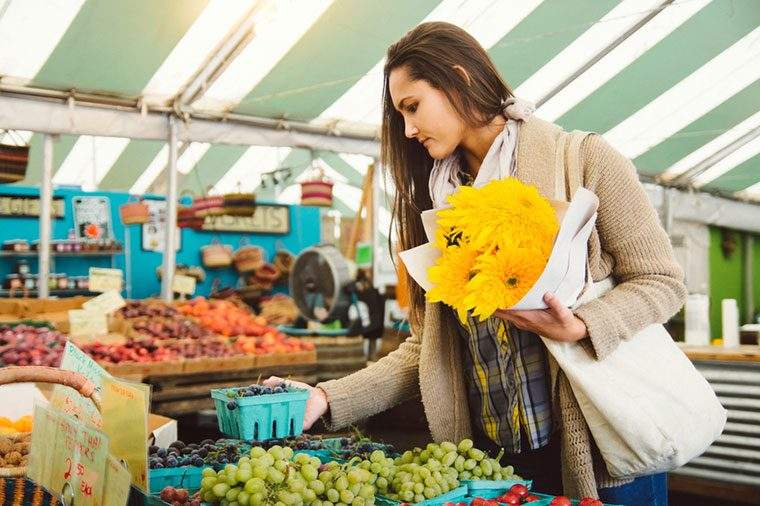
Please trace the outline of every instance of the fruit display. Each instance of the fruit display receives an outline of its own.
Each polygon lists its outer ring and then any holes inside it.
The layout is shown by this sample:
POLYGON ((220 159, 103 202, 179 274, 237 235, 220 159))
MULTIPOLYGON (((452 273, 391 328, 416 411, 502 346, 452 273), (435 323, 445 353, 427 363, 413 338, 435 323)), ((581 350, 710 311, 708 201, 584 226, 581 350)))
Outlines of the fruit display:
POLYGON ((146 363, 206 357, 226 357, 239 355, 229 344, 218 339, 178 340, 173 342, 161 343, 153 339, 144 340, 129 340, 124 343, 117 344, 96 342, 82 345, 81 349, 97 361, 112 364, 117 364, 123 362, 139 362, 146 363))
POLYGON ((150 469, 157 469, 190 466, 198 467, 211 466, 219 466, 235 462, 250 450, 251 446, 244 442, 237 440, 220 439, 216 441, 209 438, 198 443, 185 444, 181 441, 175 441, 166 448, 151 446, 148 452, 148 461, 150 469))
POLYGON ((188 490, 184 489, 169 487, 164 488, 160 493, 159 497, 165 502, 173 506, 200 506, 201 502, 199 498, 195 497, 196 498, 191 497, 188 490))
POLYGON ((4 417, 0 417, 0 435, 25 433, 31 432, 33 427, 33 417, 30 415, 25 415, 14 421, 4 417))
POLYGON ((471 505, 478 506, 495 506, 504 504, 509 505, 515 505, 526 504, 542 500, 543 498, 533 494, 529 491, 528 487, 522 484, 516 484, 503 494, 493 499, 475 498, 471 503, 471 505))
POLYGON ((162 318, 154 317, 150 318, 138 319, 132 323, 132 329, 138 334, 157 338, 158 339, 200 339, 214 336, 211 332, 198 324, 188 319, 175 317, 171 318, 162 318))
POLYGON ((28 365, 38 365, 55 367, 59 365, 65 344, 68 339, 66 335, 46 327, 34 327, 26 325, 18 325, 13 327, 5 326, 0 327, 0 366, 9 365, 23 366, 28 365))
POLYGON ((274 445, 286 446, 298 451, 307 450, 311 451, 324 450, 336 459, 349 460, 356 457, 367 460, 373 451, 380 450, 389 456, 397 456, 394 447, 388 444, 374 442, 357 434, 349 437, 327 438, 317 435, 302 434, 294 437, 279 439, 273 439, 256 443, 257 446, 261 446, 266 449, 274 445))
POLYGON ((216 333, 226 336, 238 336, 242 335, 253 336, 262 336, 268 331, 275 330, 268 327, 265 318, 255 316, 249 311, 238 306, 232 302, 225 300, 209 300, 202 297, 198 297, 178 306, 179 311, 188 316, 196 317, 203 326, 216 333))
POLYGON ((378 478, 367 470, 348 464, 328 463, 323 465, 317 458, 302 454, 295 454, 291 448, 274 446, 266 450, 260 447, 251 448, 250 455, 242 458, 235 464, 229 464, 217 472, 210 468, 204 469, 201 484, 200 497, 205 503, 264 505, 310 505, 341 504, 363 506, 372 506, 375 501, 375 488, 371 482, 378 478))
POLYGON ((0 468, 4 468, 25 467, 28 462, 28 455, 31 442, 31 434, 26 433, 24 434, 0 436, 0 468))
POLYGON ((141 317, 165 317, 169 318, 177 316, 180 314, 178 310, 162 301, 154 300, 146 301, 130 301, 118 311, 118 315, 124 318, 131 319, 141 317))
POLYGON ((286 353, 302 351, 310 351, 315 349, 314 343, 300 340, 300 339, 289 337, 282 333, 271 328, 261 336, 237 336, 233 338, 234 345, 235 349, 244 354, 254 354, 259 355, 273 353, 286 353))

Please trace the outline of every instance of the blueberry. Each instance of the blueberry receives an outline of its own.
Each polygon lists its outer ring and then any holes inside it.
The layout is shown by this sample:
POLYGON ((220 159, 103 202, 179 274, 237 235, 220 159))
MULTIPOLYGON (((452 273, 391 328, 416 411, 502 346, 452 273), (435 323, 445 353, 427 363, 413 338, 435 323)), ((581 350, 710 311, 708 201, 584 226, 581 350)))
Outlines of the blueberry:
POLYGON ((200 448, 202 449, 198 450, 198 455, 201 457, 206 457, 208 454, 208 450, 205 448, 200 448))
POLYGON ((156 453, 159 449, 159 447, 154 445, 153 445, 149 447, 149 455, 151 455, 156 454, 156 453))
POLYGON ((167 450, 164 448, 159 448, 156 453, 159 457, 166 457, 167 453, 167 450))
POLYGON ((205 446, 206 445, 212 445, 216 442, 212 439, 203 439, 200 444, 205 446))
POLYGON ((177 459, 172 457, 171 457, 166 460, 166 466, 169 467, 177 467, 178 463, 177 459))
POLYGON ((237 403, 234 401, 229 401, 227 404, 227 409, 232 411, 236 409, 237 407, 237 403))
POLYGON ((199 457, 195 457, 192 461, 192 465, 196 467, 201 467, 205 464, 204 463, 203 459, 199 457))
POLYGON ((154 469, 160 469, 164 468, 164 465, 162 463, 158 462, 157 464, 156 462, 154 469))

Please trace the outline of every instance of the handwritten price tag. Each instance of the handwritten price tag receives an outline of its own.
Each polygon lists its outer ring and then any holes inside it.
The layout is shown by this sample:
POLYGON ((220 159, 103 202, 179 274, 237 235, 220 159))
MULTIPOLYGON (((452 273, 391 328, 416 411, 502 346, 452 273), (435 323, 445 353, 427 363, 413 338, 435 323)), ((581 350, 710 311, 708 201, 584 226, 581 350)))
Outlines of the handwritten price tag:
POLYGON ((27 475, 36 482, 57 493, 62 493, 68 490, 73 494, 75 505, 100 506, 104 488, 109 442, 106 435, 69 416, 37 404, 34 413, 34 424, 27 475))
POLYGON ((182 294, 187 295, 191 295, 195 292, 196 286, 196 279, 192 277, 183 275, 175 274, 173 279, 172 288, 173 292, 182 294))
POLYGON ((103 506, 126 506, 130 491, 130 485, 131 477, 129 471, 115 458, 109 454, 106 464, 105 482, 102 502, 103 506))
POLYGON ((121 292, 123 285, 123 272, 119 269, 95 268, 89 268, 89 290, 93 292, 107 292, 111 290, 121 292))
POLYGON ((91 312, 105 314, 110 314, 125 306, 126 304, 119 292, 115 290, 109 290, 83 304, 84 309, 91 312))
POLYGON ((108 333, 108 327, 106 314, 102 312, 96 312, 88 310, 69 310, 69 319, 70 329, 69 334, 73 337, 94 337, 104 335, 108 333))

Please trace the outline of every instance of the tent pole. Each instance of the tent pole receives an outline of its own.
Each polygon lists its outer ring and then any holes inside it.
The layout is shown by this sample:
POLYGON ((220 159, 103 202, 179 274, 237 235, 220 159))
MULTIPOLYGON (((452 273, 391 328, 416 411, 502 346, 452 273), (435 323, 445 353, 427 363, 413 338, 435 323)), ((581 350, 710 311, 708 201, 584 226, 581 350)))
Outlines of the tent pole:
POLYGON ((38 255, 39 259, 38 297, 41 299, 48 298, 50 294, 49 287, 49 279, 51 252, 51 237, 52 229, 51 225, 52 213, 52 175, 53 153, 53 135, 49 134, 45 134, 43 148, 43 170, 40 197, 39 238, 40 238, 38 255))
POLYGON ((177 221, 178 178, 177 167, 177 120, 176 116, 169 116, 169 133, 168 137, 169 157, 167 168, 168 174, 168 180, 165 236, 163 258, 162 288, 161 295, 166 302, 170 302, 174 299, 172 287, 176 262, 176 244, 175 244, 177 221))

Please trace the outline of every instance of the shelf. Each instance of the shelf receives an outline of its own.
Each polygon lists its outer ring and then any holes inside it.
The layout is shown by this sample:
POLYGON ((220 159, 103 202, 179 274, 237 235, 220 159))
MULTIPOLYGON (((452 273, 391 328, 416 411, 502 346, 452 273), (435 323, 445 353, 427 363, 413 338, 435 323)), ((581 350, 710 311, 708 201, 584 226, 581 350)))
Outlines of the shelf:
MULTIPOLYGON (((0 298, 35 298, 39 295, 37 290, 31 290, 25 291, 15 290, 11 291, 3 288, 0 292, 0 298)), ((61 297, 84 296, 95 296, 100 294, 86 290, 50 290, 49 296, 61 297)))
MULTIPOLYGON (((119 255, 124 253, 123 249, 116 251, 91 251, 69 252, 51 252, 51 257, 109 257, 119 255)), ((36 251, 22 252, 8 251, 0 251, 0 257, 38 257, 38 252, 36 251)))

